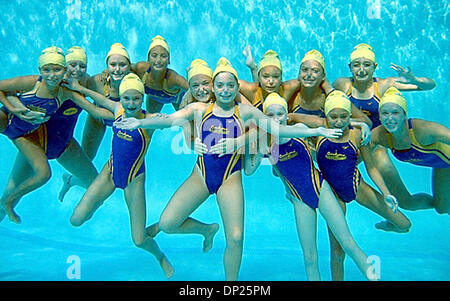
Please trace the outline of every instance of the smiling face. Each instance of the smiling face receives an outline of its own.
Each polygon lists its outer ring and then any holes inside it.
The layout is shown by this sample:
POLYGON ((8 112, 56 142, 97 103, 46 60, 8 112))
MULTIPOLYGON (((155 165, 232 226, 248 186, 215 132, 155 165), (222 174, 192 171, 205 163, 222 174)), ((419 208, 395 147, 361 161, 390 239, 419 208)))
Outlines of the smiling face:
POLYGON ((271 104, 267 109, 266 114, 268 117, 272 119, 279 124, 284 125, 288 124, 287 123, 287 113, 283 106, 282 106, 278 104, 271 104))
POLYGON ((190 79, 189 84, 189 88, 193 97, 197 101, 206 103, 206 102, 210 101, 213 94, 212 90, 213 88, 212 78, 209 76, 202 74, 197 74, 190 79))
POLYGON ((329 127, 335 129, 342 129, 343 131, 347 129, 350 123, 350 114, 347 110, 340 108, 335 108, 330 111, 326 117, 329 127))
POLYGON ((143 95, 137 90, 133 89, 129 89, 124 92, 120 97, 120 101, 125 111, 125 115, 128 117, 132 117, 137 115, 141 109, 143 101, 143 95))
POLYGON ((223 103, 229 103, 233 102, 239 90, 239 85, 234 75, 229 72, 219 72, 214 79, 214 83, 213 88, 215 96, 217 101, 223 103))
POLYGON ((352 73, 354 80, 359 81, 364 81, 372 78, 375 71, 377 65, 372 62, 373 61, 363 58, 357 58, 352 61, 349 65, 350 70, 352 73))
POLYGON ((77 60, 67 61, 67 71, 66 73, 67 77, 71 78, 80 79, 86 74, 86 69, 87 67, 85 63, 81 61, 77 60))
POLYGON ((274 66, 270 66, 263 67, 260 71, 258 75, 258 78, 261 86, 267 93, 276 92, 278 91, 281 85, 282 81, 282 73, 280 69, 274 66))
POLYGON ((46 84, 49 88, 53 88, 58 86, 61 82, 63 78, 66 71, 66 68, 60 65, 56 64, 47 64, 39 68, 40 72, 41 75, 46 84))
POLYGON ((397 131, 401 129, 405 123, 407 118, 405 113, 403 109, 399 105, 392 103, 384 103, 380 108, 379 113, 379 117, 382 124, 388 132, 392 133, 397 131))
POLYGON ((325 74, 321 64, 314 60, 307 60, 302 63, 300 67, 299 76, 299 80, 301 83, 303 87, 318 87, 324 79, 325 78, 325 74))
POLYGON ((166 69, 170 61, 169 60, 170 56, 166 49, 165 49, 161 46, 157 46, 153 47, 149 53, 148 57, 148 61, 150 65, 151 68, 160 71, 166 69))
POLYGON ((107 71, 109 75, 113 81, 121 81, 125 75, 129 73, 131 69, 130 63, 127 58, 119 54, 113 54, 109 56, 107 63, 107 71))

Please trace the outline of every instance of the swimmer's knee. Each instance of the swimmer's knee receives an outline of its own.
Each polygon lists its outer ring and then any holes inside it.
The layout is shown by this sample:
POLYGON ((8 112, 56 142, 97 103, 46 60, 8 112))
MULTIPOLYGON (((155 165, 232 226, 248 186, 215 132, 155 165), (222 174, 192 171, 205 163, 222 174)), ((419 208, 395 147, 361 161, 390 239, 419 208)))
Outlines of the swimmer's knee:
POLYGON ((70 222, 72 226, 77 227, 81 226, 84 222, 84 219, 81 218, 75 215, 72 215, 70 219, 70 222))
POLYGON ((238 246, 242 245, 243 241, 243 232, 241 229, 237 228, 230 231, 231 232, 226 235, 227 244, 229 245, 238 246))
POLYGON ((135 246, 139 248, 143 248, 144 243, 145 239, 145 237, 144 233, 137 235, 133 235, 132 239, 135 246))
POLYGON ((160 230, 164 232, 164 233, 171 234, 175 233, 178 230, 179 226, 179 225, 175 223, 168 217, 167 217, 163 214, 158 222, 160 230))

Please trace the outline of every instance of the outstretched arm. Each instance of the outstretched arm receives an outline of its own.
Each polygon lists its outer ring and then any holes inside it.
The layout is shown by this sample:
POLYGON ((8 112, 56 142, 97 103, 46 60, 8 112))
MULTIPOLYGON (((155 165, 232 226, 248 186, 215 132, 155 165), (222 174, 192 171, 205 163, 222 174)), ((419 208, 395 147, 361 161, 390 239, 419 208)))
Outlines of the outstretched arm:
POLYGON ((411 68, 408 66, 406 69, 402 66, 391 63, 390 68, 394 70, 398 73, 398 77, 389 77, 385 79, 386 81, 383 92, 389 87, 392 86, 402 91, 422 91, 429 90, 433 89, 436 85, 433 79, 426 77, 418 77, 413 74, 411 68))
POLYGON ((252 76, 252 78, 254 82, 258 82, 258 77, 257 66, 253 57, 250 45, 246 45, 242 53, 246 59, 245 62, 246 66, 250 69, 252 76))
MULTIPOLYGON (((87 100, 80 94, 77 92, 69 90, 65 90, 65 95, 66 99, 70 99, 76 104, 93 116, 93 117, 98 118, 113 120, 114 120, 115 115, 115 111, 113 111, 103 108, 97 106, 93 104, 87 100)), ((121 103, 117 103, 118 106, 121 103)))

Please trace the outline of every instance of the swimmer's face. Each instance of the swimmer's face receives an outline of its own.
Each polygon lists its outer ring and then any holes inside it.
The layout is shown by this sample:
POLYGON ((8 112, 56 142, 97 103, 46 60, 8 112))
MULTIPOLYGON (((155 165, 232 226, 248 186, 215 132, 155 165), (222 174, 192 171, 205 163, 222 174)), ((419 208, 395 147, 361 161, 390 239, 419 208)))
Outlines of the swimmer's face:
POLYGON ((166 49, 165 49, 159 45, 152 48, 148 56, 148 61, 150 65, 151 68, 157 70, 165 70, 170 62, 170 58, 169 54, 166 49))
POLYGON ((379 110, 379 115, 380 121, 387 131, 392 133, 398 131, 405 123, 407 117, 403 109, 399 105, 392 103, 384 103, 379 110))
POLYGON ((72 61, 67 62, 67 70, 66 74, 68 78, 71 78, 80 79, 85 75, 87 66, 86 65, 83 61, 76 60, 72 60, 72 61))
POLYGON ((349 126, 350 122, 350 118, 351 114, 346 110, 341 108, 335 108, 330 111, 326 117, 329 127, 335 129, 340 129, 344 130, 349 126))
POLYGON ((357 58, 352 61, 349 65, 349 67, 352 73, 353 77, 356 81, 362 81, 367 80, 372 78, 375 71, 377 65, 371 61, 367 59, 363 58, 357 58))
POLYGON ((239 85, 234 75, 229 72, 220 72, 215 78, 213 88, 215 96, 217 101, 224 103, 228 103, 233 102, 239 90, 239 85))
POLYGON ((39 68, 41 76, 46 83, 46 85, 52 88, 58 86, 61 82, 63 78, 66 71, 66 68, 60 65, 56 64, 47 64, 39 68))
POLYGON ((267 66, 263 68, 259 72, 258 76, 261 87, 268 93, 274 92, 278 92, 282 82, 282 73, 280 69, 274 66, 267 66))
POLYGON ((137 90, 133 89, 129 89, 124 92, 120 97, 120 101, 124 109, 127 116, 135 116, 140 110, 142 106, 143 100, 143 95, 137 90))
POLYGON ((315 87, 319 86, 324 79, 325 78, 325 74, 321 64, 314 60, 307 60, 301 64, 299 74, 299 80, 304 87, 315 87))
POLYGON ((126 57, 119 54, 113 54, 109 56, 107 63, 107 71, 109 75, 113 81, 121 81, 125 75, 129 73, 131 69, 130 63, 128 59, 126 57))
POLYGON ((272 104, 267 108, 266 113, 267 116, 275 121, 279 124, 286 125, 287 123, 287 113, 283 106, 282 106, 278 104, 272 104))
POLYGON ((189 88, 193 97, 197 101, 207 103, 205 102, 209 102, 213 94, 212 89, 213 85, 211 77, 203 74, 197 74, 190 79, 189 84, 189 88))

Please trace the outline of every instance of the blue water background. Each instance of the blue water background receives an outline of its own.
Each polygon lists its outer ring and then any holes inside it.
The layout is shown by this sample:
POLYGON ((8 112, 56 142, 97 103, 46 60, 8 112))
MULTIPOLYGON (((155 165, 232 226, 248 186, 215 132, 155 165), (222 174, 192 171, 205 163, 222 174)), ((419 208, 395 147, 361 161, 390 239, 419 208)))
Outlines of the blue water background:
MULTIPOLYGON (((160 33, 171 46, 171 68, 185 76, 185 69, 194 58, 202 58, 213 67, 221 56, 226 56, 237 70, 241 78, 251 80, 250 73, 245 65, 242 50, 246 44, 251 45, 257 62, 268 48, 278 51, 283 64, 283 76, 285 80, 297 77, 300 60, 306 51, 317 48, 325 56, 327 75, 331 81, 341 76, 351 76, 347 64, 352 47, 363 42, 373 45, 379 64, 376 75, 380 77, 395 76, 395 72, 388 67, 391 62, 410 67, 416 75, 432 77, 438 85, 433 91, 406 93, 410 116, 440 122, 449 127, 449 109, 447 88, 449 84, 449 1, 237 1, 84 1, 78 0, 56 1, 1 1, 0 52, 0 79, 37 73, 37 59, 42 48, 55 45, 65 49, 77 45, 86 49, 88 56, 88 73, 92 75, 104 70, 106 53, 112 43, 121 42, 128 50, 133 62, 146 60, 147 49, 152 37, 160 33)), ((81 260, 81 280, 165 280, 164 276, 153 257, 134 247, 130 235, 128 215, 122 191, 117 190, 91 220, 80 228, 73 228, 68 221, 72 211, 84 192, 81 188, 72 188, 63 204, 56 201, 64 169, 55 161, 51 161, 53 176, 46 185, 23 198, 17 209, 23 221, 19 226, 5 219, 0 225, 0 280, 67 280, 68 256, 77 255, 81 260)), ((252 177, 243 177, 246 198, 244 252, 239 280, 306 280, 302 255, 296 232, 292 208, 285 199, 281 182, 272 176, 269 165, 264 165, 252 177)), ((405 212, 414 224, 409 234, 388 233, 376 230, 373 225, 382 219, 354 202, 348 206, 347 219, 355 239, 366 253, 380 256, 382 280, 450 280, 450 219, 448 215, 438 215, 433 211, 405 212)), ((173 145, 182 145, 180 129, 166 129, 155 134, 146 158, 147 174, 147 219, 149 224, 156 222, 170 197, 190 173, 196 157, 185 148, 175 154, 173 145)), ((214 248, 207 254, 201 253, 201 237, 159 234, 157 241, 176 269, 173 280, 224 280, 222 260, 225 243, 222 227, 216 238, 214 248)), ((431 192, 430 169, 395 162, 410 192, 431 192)), ((0 135, 0 189, 4 188, 14 161, 16 149, 5 136, 0 135)), ((318 228, 318 245, 322 278, 329 281, 329 249, 325 223, 320 216, 318 228)), ((205 222, 222 222, 213 196, 194 213, 194 217, 205 222)), ((111 131, 108 130, 94 163, 100 170, 110 154, 111 131)), ((346 260, 346 280, 364 280, 352 261, 346 260)), ((80 141, 86 113, 82 113, 74 136, 80 141)), ((174 112, 170 106, 165 106, 163 112, 174 112)))

